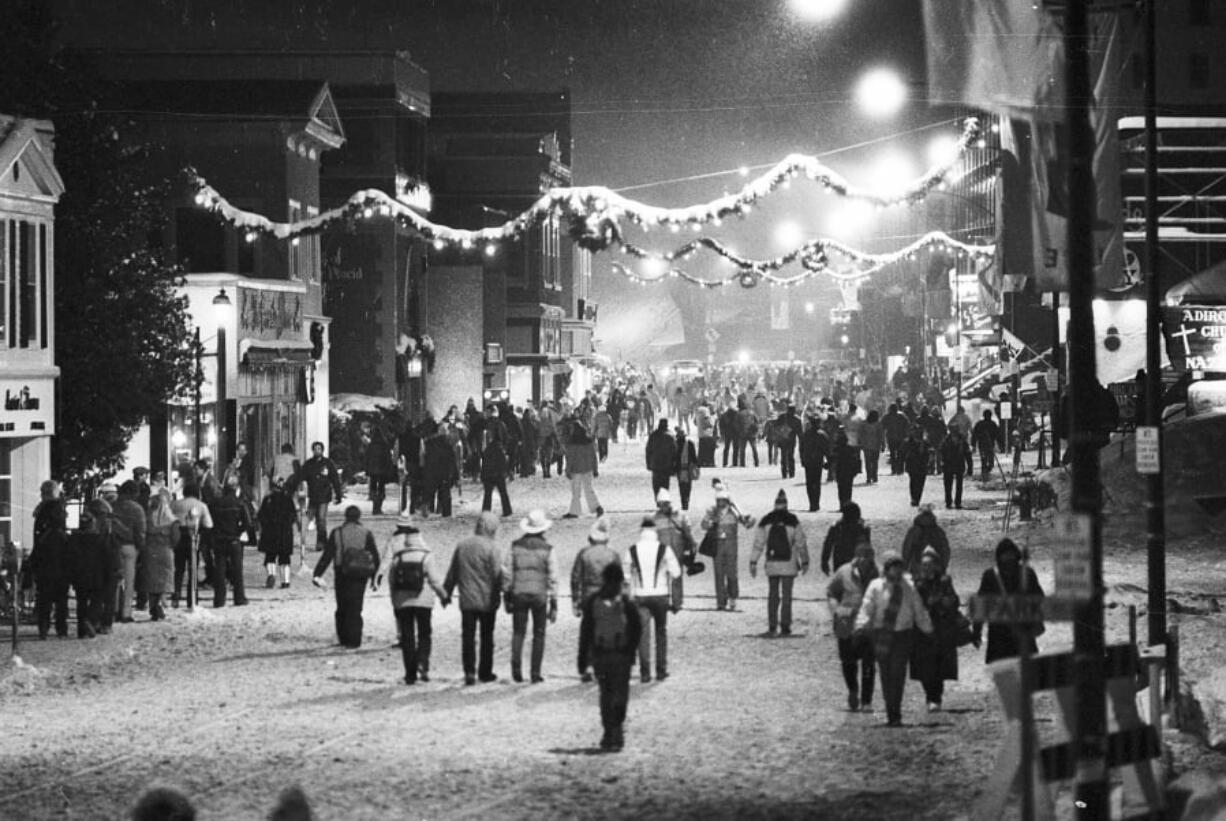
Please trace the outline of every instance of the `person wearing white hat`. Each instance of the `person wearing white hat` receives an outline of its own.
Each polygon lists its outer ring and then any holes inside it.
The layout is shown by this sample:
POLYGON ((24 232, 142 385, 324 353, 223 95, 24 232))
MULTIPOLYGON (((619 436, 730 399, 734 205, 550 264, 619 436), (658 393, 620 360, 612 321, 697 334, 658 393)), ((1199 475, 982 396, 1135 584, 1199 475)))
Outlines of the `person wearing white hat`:
MULTIPOLYGON (((432 560, 432 554, 408 512, 402 512, 396 523, 396 529, 385 545, 386 564, 379 564, 387 567, 391 600, 399 632, 406 684, 413 685, 419 680, 428 682, 432 627, 431 622, 432 610, 436 595, 444 608, 449 604, 450 599, 438 576, 432 560)), ((378 589, 383 577, 382 572, 375 577, 374 588, 378 589)))
MULTIPOLYGON (((685 566, 692 563, 696 551, 696 545, 690 525, 684 513, 677 514, 672 507, 672 498, 668 488, 661 488, 656 493, 657 511, 653 518, 658 540, 669 548, 679 565, 685 566)), ((683 575, 679 574, 672 580, 671 595, 671 609, 673 613, 679 612, 684 604, 683 575)))
POLYGON ((741 526, 750 527, 754 524, 752 518, 741 513, 732 502, 730 492, 721 482, 716 489, 716 504, 708 509, 701 522, 701 529, 704 535, 704 543, 712 545, 707 553, 713 560, 713 568, 717 609, 735 611, 737 607, 736 602, 739 595, 738 561, 739 545, 739 530, 741 526))
POLYGON ((513 542, 506 558, 507 564, 503 577, 510 581, 506 597, 506 609, 512 616, 512 636, 511 657, 512 679, 516 682, 522 682, 522 654, 529 616, 533 623, 533 633, 530 666, 531 681, 538 684, 544 680, 541 671, 545 643, 546 621, 556 621, 559 568, 555 551, 543 535, 553 524, 542 509, 534 509, 520 523, 521 537, 513 542))
MULTIPOLYGON (((582 617, 587 604, 601 589, 603 582, 602 574, 606 566, 615 563, 620 564, 620 555, 609 546, 610 526, 607 517, 601 517, 593 525, 588 535, 588 544, 579 551, 573 563, 570 584, 571 599, 575 617, 582 617)), ((586 634, 584 626, 581 622, 578 656, 578 671, 583 682, 592 682, 590 649, 584 639, 586 634)))

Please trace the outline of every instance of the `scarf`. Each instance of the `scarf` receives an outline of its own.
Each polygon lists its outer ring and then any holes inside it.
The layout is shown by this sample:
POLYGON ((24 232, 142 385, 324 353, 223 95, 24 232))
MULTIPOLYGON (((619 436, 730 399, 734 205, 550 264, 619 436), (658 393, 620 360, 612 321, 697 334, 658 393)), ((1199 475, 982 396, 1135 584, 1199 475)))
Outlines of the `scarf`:
POLYGON ((902 581, 887 585, 888 596, 886 606, 883 612, 882 627, 876 631, 874 637, 875 651, 878 658, 883 658, 889 655, 892 648, 895 630, 904 595, 902 581))

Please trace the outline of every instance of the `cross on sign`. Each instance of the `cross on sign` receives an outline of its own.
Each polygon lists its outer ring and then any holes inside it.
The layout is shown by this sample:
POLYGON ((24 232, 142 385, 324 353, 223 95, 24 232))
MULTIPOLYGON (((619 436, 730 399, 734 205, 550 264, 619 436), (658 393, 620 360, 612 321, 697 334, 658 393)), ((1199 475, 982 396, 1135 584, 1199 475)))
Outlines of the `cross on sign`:
POLYGON ((1185 356, 1189 356, 1191 353, 1190 346, 1187 337, 1195 334, 1197 331, 1182 324, 1180 326, 1181 330, 1178 332, 1174 332, 1171 334, 1172 338, 1180 338, 1183 343, 1185 356))

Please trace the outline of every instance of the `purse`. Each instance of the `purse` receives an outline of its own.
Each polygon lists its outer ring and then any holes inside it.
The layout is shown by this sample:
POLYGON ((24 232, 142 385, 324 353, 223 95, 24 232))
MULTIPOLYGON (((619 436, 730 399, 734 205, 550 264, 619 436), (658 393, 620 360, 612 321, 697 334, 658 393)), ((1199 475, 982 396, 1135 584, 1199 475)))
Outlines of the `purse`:
POLYGON ((698 548, 698 554, 714 558, 717 551, 717 527, 712 527, 706 533, 698 548))

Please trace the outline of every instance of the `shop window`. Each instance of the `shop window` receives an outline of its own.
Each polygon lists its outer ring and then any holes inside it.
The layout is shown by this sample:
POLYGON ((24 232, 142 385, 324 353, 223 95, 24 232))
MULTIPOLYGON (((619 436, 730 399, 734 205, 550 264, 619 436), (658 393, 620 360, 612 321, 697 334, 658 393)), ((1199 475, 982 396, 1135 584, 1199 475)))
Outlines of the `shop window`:
POLYGON ((47 254, 49 234, 45 223, 22 220, 0 221, 0 347, 47 347, 46 330, 48 311, 45 301, 47 294, 47 254))
MULTIPOLYGON (((302 237, 295 237, 288 240, 289 246, 289 251, 287 255, 288 271, 288 278, 292 280, 300 280, 304 278, 304 267, 302 260, 305 249, 302 237)), ((294 200, 289 200, 287 217, 289 223, 294 223, 302 219, 302 209, 300 203, 294 200)))

